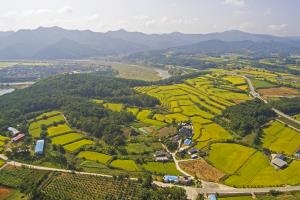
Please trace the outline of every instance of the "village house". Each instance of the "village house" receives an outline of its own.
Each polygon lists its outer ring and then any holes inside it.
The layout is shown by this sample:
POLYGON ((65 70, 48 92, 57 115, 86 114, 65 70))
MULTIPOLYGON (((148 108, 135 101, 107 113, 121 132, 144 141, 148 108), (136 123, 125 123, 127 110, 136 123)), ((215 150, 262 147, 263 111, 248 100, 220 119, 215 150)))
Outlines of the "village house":
POLYGON ((187 176, 177 176, 165 175, 163 180, 164 180, 165 183, 172 183, 177 184, 190 185, 192 182, 192 178, 187 176))
POLYGON ((19 134, 12 138, 12 142, 18 142, 22 140, 25 136, 25 134, 21 133, 19 133, 19 134))
POLYGON ((191 157, 193 159, 197 159, 198 157, 198 155, 196 154, 192 154, 191 157))
POLYGON ((188 146, 192 145, 192 140, 190 139, 185 139, 183 143, 183 144, 188 146))
POLYGON ((14 136, 20 133, 20 131, 12 127, 8 127, 8 129, 7 130, 12 133, 12 136, 14 136))
POLYGON ((156 151, 154 155, 156 163, 157 162, 166 162, 170 160, 171 156, 169 153, 163 150, 159 150, 161 151, 156 151))
POLYGON ((189 156, 190 155, 197 153, 199 151, 195 148, 191 148, 188 152, 189 156))
POLYGON ((190 185, 192 182, 192 178, 187 176, 180 176, 179 179, 179 184, 188 185, 190 185))
POLYGON ((298 159, 300 159, 300 149, 296 152, 295 152, 294 156, 298 159))
POLYGON ((193 132, 191 128, 189 128, 183 127, 179 129, 179 133, 185 137, 191 138, 193 136, 193 132))
POLYGON ((165 175, 163 180, 164 180, 165 183, 179 183, 179 178, 177 176, 165 175))

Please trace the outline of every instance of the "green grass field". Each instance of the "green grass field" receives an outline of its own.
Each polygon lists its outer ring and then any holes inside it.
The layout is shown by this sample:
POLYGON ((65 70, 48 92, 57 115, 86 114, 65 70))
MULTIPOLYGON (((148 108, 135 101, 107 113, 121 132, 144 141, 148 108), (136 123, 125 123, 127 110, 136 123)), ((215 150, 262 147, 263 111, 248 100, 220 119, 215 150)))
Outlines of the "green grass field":
POLYGON ((270 149, 271 151, 278 152, 282 152, 288 155, 292 155, 298 150, 300 142, 300 135, 296 130, 292 129, 277 121, 273 121, 269 126, 264 129, 263 140, 262 138, 263 147, 270 149))
POLYGON ((272 83, 262 80, 258 79, 251 79, 251 81, 253 85, 255 88, 256 89, 269 88, 276 87, 276 85, 272 83))
POLYGON ((72 129, 66 124, 61 124, 57 126, 52 126, 47 129, 47 132, 49 137, 53 137, 59 135, 70 132, 72 132, 72 129))
POLYGON ((81 152, 76 156, 79 158, 84 158, 91 161, 96 161, 100 163, 105 164, 110 160, 112 159, 112 157, 108 155, 96 152, 87 151, 83 151, 81 152))
POLYGON ((42 120, 44 118, 48 118, 54 116, 62 114, 58 111, 51 111, 49 112, 43 113, 43 114, 38 116, 37 118, 36 116, 36 120, 42 120))
POLYGON ((159 143, 150 143, 147 145, 144 143, 129 143, 126 147, 127 152, 130 154, 134 153, 137 154, 153 152, 162 148, 161 144, 159 143))
POLYGON ((90 140, 84 139, 82 140, 80 140, 73 143, 68 144, 64 146, 64 149, 70 152, 73 152, 81 148, 82 147, 84 147, 86 145, 90 145, 94 144, 94 142, 90 140))
POLYGON ((60 145, 64 145, 78 140, 83 138, 84 136, 84 135, 77 133, 69 133, 67 134, 66 134, 59 136, 51 138, 51 143, 53 144, 60 145))
POLYGON ((176 169, 175 163, 171 162, 164 163, 156 162, 148 162, 145 164, 143 164, 143 168, 147 171, 149 171, 149 172, 161 175, 174 175, 178 176, 182 174, 176 169))
POLYGON ((104 106, 109 109, 116 112, 121 112, 123 108, 123 105, 122 104, 112 103, 105 103, 104 106))
POLYGON ((119 160, 113 160, 115 161, 111 162, 111 166, 116 168, 121 169, 128 171, 139 171, 139 169, 135 162, 132 160, 121 160, 117 159, 119 160))

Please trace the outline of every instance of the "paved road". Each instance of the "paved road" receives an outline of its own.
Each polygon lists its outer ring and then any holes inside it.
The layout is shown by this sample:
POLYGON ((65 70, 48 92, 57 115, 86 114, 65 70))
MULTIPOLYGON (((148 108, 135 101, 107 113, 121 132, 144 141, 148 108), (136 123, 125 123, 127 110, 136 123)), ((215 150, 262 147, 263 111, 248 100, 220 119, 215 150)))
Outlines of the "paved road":
MULTIPOLYGON (((211 184, 209 187, 197 188, 189 186, 180 186, 176 185, 176 186, 185 189, 187 193, 188 198, 192 200, 196 199, 199 193, 206 194, 212 193, 227 194, 250 194, 257 193, 255 194, 263 193, 267 193, 271 190, 274 190, 283 192, 287 192, 300 191, 300 186, 273 187, 259 188, 234 188, 218 184, 203 181, 202 186, 203 186, 211 184)), ((9 161, 6 156, 0 154, 0 158, 5 158, 7 162, 4 166, 10 165, 19 167, 24 166, 30 168, 39 170, 54 171, 66 173, 72 173, 85 175, 89 175, 105 177, 113 177, 110 175, 94 173, 82 172, 70 170, 53 168, 41 166, 32 165, 13 161, 9 161)), ((155 184, 162 187, 174 187, 175 185, 156 181, 154 181, 155 184)), ((131 180, 138 180, 135 178, 131 178, 131 180)))
MULTIPOLYGON (((265 103, 269 103, 268 102, 267 100, 262 98, 259 93, 256 92, 254 87, 251 81, 248 77, 244 76, 241 77, 245 78, 249 86, 250 92, 250 93, 252 96, 261 100, 265 103)), ((285 118, 298 124, 299 125, 300 125, 300 121, 299 121, 294 118, 293 118, 290 116, 274 108, 271 109, 277 114, 277 115, 285 118)), ((292 127, 295 129, 299 131, 300 131, 300 130, 295 127, 292 127)))

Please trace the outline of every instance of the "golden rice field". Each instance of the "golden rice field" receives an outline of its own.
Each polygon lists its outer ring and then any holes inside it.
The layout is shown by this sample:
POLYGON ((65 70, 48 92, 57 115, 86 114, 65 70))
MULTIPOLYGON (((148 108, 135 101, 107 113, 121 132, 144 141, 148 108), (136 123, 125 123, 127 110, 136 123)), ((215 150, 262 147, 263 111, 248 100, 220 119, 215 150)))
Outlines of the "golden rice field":
POLYGON ((270 159, 261 152, 249 147, 243 146, 238 144, 228 143, 217 143, 212 145, 209 154, 208 159, 211 164, 218 169, 222 171, 228 175, 228 179, 225 179, 224 183, 231 186, 240 187, 258 187, 277 186, 289 184, 290 185, 296 185, 300 183, 300 174, 294 172, 297 172, 300 166, 300 161, 292 161, 287 168, 280 170, 276 170, 270 163, 270 159))
POLYGON ((264 128, 264 132, 262 141, 263 145, 263 147, 270 149, 272 151, 289 155, 293 155, 300 147, 300 133, 297 131, 293 129, 288 127, 281 123, 277 121, 273 121, 271 124, 264 128))

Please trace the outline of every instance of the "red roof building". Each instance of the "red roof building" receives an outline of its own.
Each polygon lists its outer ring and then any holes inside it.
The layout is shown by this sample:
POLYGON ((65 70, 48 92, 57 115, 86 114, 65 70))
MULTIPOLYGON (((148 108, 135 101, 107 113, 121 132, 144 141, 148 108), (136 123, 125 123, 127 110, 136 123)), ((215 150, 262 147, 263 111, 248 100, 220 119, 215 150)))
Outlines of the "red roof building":
POLYGON ((25 134, 21 133, 18 134, 18 135, 12 138, 13 143, 14 142, 18 142, 24 138, 25 136, 25 134))

